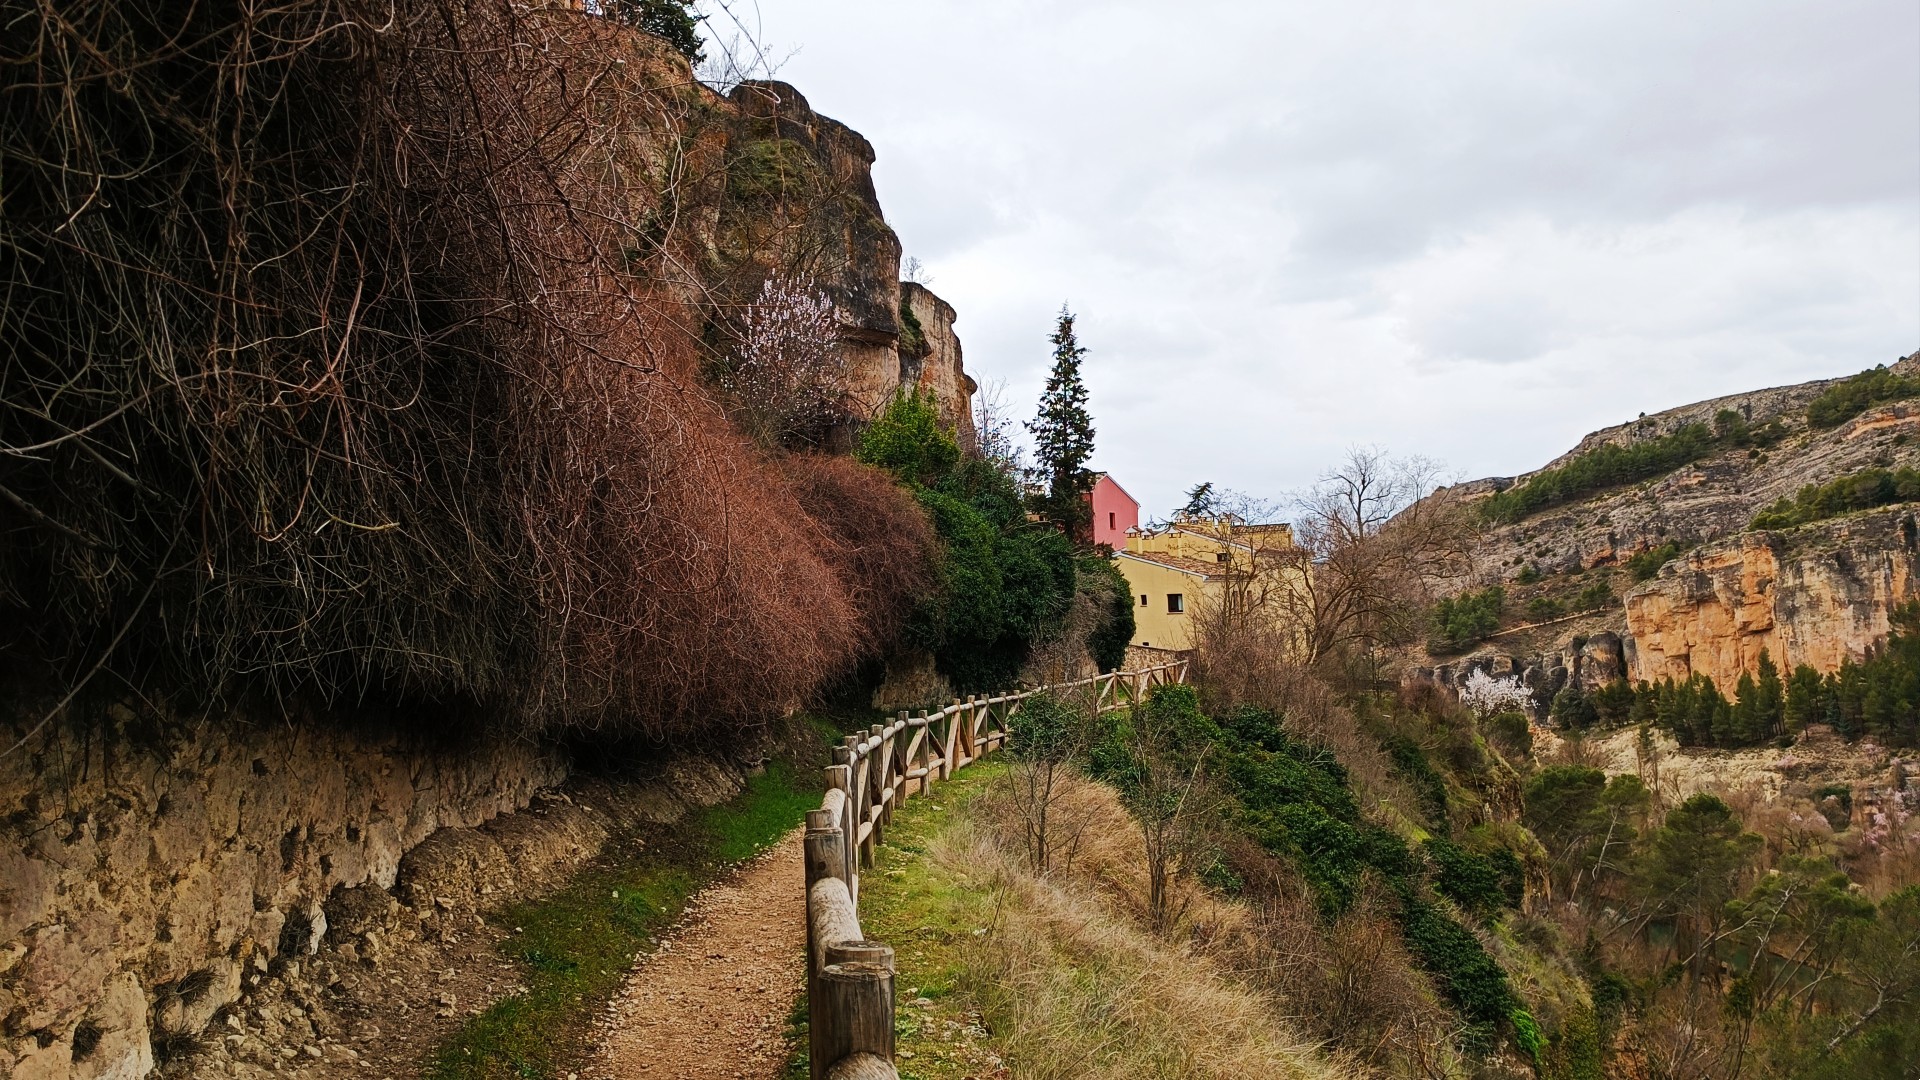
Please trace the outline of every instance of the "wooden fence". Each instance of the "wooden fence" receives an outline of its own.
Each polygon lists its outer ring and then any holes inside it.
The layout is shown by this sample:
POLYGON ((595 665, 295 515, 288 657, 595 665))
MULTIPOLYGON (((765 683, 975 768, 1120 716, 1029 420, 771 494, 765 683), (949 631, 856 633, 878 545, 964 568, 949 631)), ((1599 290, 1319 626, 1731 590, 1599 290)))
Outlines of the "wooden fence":
POLYGON ((891 947, 864 938, 858 916, 860 870, 870 866, 897 804, 1005 745, 1012 720, 1027 699, 1043 692, 1063 697, 1096 714, 1134 706, 1155 686, 1186 681, 1187 662, 1178 661, 1130 672, 1118 672, 1021 692, 958 700, 943 709, 872 726, 866 735, 849 735, 834 751, 821 808, 806 815, 805 878, 807 891, 810 1070, 811 1080, 898 1080, 894 1064, 894 959, 891 947))

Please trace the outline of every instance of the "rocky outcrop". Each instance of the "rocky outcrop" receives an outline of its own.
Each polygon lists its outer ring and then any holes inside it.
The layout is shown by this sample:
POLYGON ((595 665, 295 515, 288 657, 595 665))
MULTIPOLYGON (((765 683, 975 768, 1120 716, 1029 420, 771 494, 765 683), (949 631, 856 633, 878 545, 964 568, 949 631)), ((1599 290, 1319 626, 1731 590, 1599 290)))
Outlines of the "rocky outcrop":
POLYGON ((932 394, 965 443, 972 442, 971 395, 976 387, 962 367, 953 309, 923 286, 899 281, 901 243, 884 219, 870 171, 876 156, 869 141, 845 125, 816 113, 798 90, 782 82, 750 81, 736 86, 718 107, 726 112, 726 182, 711 238, 713 290, 724 302, 748 300, 768 273, 800 274, 811 278, 839 308, 850 392, 856 411, 870 418, 903 386, 919 386, 932 394))
POLYGON ((1658 578, 1633 589, 1625 599, 1625 619, 1631 639, 1630 670, 1635 680, 1706 674, 1724 688, 1755 667, 1763 649, 1785 670, 1802 663, 1830 672, 1848 658, 1858 659, 1889 632, 1889 613, 1900 603, 1919 596, 1920 554, 1912 508, 1861 513, 1781 532, 1752 532, 1709 544, 1664 568, 1658 578))
POLYGON ((1571 684, 1588 693, 1624 677, 1628 668, 1626 644, 1619 634, 1606 630, 1593 633, 1569 632, 1545 647, 1523 652, 1495 644, 1458 660, 1416 670, 1416 677, 1456 688, 1476 671, 1498 678, 1516 677, 1533 692, 1536 713, 1543 715, 1559 692, 1571 684))
POLYGON ((963 449, 973 449, 975 434, 971 414, 971 401, 978 384, 965 372, 960 341, 952 329, 958 315, 949 304, 918 283, 908 282, 902 284, 902 311, 911 333, 904 335, 899 345, 899 386, 916 386, 933 397, 940 405, 944 420, 960 434, 963 449))

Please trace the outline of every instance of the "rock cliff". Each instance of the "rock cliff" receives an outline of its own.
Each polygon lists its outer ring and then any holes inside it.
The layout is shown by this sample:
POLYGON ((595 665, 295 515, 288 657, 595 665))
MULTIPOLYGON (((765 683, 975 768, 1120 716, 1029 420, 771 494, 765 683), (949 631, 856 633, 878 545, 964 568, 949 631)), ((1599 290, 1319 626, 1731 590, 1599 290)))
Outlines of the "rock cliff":
MULTIPOLYGON (((1607 489, 1485 530, 1471 553, 1470 572, 1450 589, 1503 586, 1507 594, 1502 631, 1463 657, 1416 657, 1415 671, 1450 684, 1474 670, 1524 675, 1545 700, 1570 680, 1590 688, 1623 674, 1634 681, 1701 672, 1728 686, 1767 649, 1776 661, 1830 670, 1886 635, 1890 608, 1914 595, 1913 507, 1863 512, 1776 533, 1749 530, 1756 513, 1805 487, 1866 468, 1920 465, 1920 399, 1884 402, 1829 430, 1808 425, 1807 405, 1839 380, 1821 380, 1697 402, 1595 432, 1538 471, 1555 468, 1607 444, 1629 447, 1733 411, 1753 428, 1776 425, 1770 446, 1726 447, 1658 477, 1607 489), (1625 566, 1635 555, 1667 558, 1654 579, 1636 584, 1625 566)), ((1452 490, 1474 503, 1524 483, 1536 473, 1471 481, 1452 490)), ((1890 365, 1897 374, 1920 376, 1920 352, 1890 365)))
POLYGON ((962 368, 953 308, 920 284, 900 282, 901 242, 886 222, 870 174, 876 155, 869 141, 846 125, 816 113, 798 90, 782 82, 749 80, 722 97, 707 91, 709 121, 724 147, 724 186, 707 194, 714 207, 688 219, 707 258, 704 267, 712 320, 721 321, 728 306, 748 301, 769 273, 809 277, 832 299, 841 316, 842 341, 856 413, 869 417, 885 406, 899 387, 916 385, 932 394, 965 443, 973 441, 971 398, 975 385, 962 368))
POLYGON ((1781 532, 1748 532, 1708 544, 1663 568, 1659 577, 1636 587, 1624 598, 1631 676, 1638 681, 1703 673, 1725 688, 1756 666, 1763 649, 1786 670, 1803 663, 1828 672, 1850 657, 1857 660, 1889 631, 1888 613, 1901 602, 1920 596, 1920 552, 1912 507, 1862 513, 1781 532))

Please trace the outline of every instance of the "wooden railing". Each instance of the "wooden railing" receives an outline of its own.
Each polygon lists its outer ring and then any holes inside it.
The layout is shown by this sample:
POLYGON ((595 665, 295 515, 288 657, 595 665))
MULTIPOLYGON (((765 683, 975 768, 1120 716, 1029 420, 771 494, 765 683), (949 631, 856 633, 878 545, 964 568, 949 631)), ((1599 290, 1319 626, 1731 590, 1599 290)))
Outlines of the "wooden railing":
POLYGON ((806 815, 805 878, 807 891, 810 1070, 811 1080, 898 1080, 894 1064, 894 956, 891 947, 864 938, 858 918, 859 871, 870 866, 897 804, 1005 745, 1013 719, 1027 699, 1044 692, 1063 697, 1096 714, 1140 703, 1153 686, 1186 681, 1187 662, 1178 662, 983 698, 975 697, 911 718, 903 711, 892 724, 873 725, 865 735, 847 735, 826 770, 827 788, 821 808, 806 815))

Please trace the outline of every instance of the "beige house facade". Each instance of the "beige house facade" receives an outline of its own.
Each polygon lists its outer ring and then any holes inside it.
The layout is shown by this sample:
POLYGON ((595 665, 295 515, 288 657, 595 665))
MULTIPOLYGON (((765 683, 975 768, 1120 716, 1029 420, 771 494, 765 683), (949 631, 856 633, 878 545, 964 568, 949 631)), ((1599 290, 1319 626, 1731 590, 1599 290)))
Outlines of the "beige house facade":
POLYGON ((1282 622, 1294 619, 1310 583, 1310 566, 1287 524, 1247 524, 1229 519, 1182 520, 1158 530, 1130 530, 1124 550, 1115 553, 1116 564, 1130 584, 1135 602, 1135 647, 1180 651, 1191 649, 1196 644, 1196 620, 1201 613, 1233 609, 1282 622))

